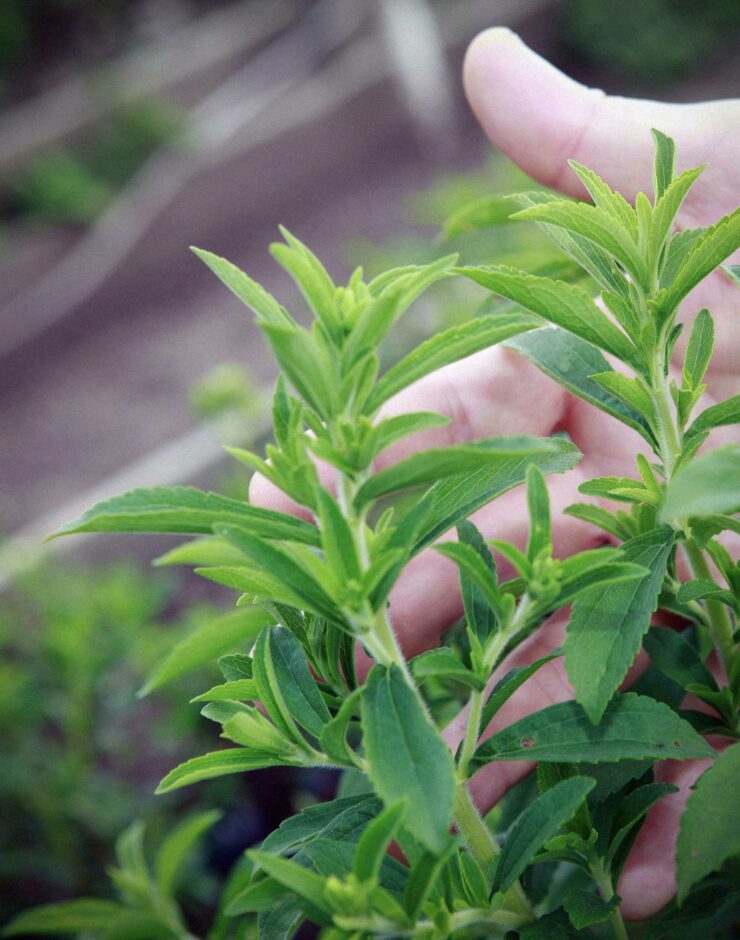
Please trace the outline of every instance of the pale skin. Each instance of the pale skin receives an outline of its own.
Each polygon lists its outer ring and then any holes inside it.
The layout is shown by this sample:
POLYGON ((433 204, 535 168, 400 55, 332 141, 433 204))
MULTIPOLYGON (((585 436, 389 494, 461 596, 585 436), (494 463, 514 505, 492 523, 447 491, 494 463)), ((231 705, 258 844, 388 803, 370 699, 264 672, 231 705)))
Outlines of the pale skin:
MULTIPOLYGON (((651 196, 653 126, 676 140, 679 171, 705 162, 709 166, 687 198, 678 221, 685 228, 711 224, 737 205, 737 168, 740 164, 740 100, 681 105, 612 97, 574 82, 531 51, 508 29, 490 29, 476 38, 467 52, 463 79, 469 103, 492 143, 538 181, 575 197, 586 194, 566 162, 569 157, 591 168, 632 202, 640 189, 651 196)), ((561 513, 568 504, 583 500, 576 490, 582 481, 601 475, 634 475, 634 452, 643 448, 637 434, 564 391, 514 352, 495 347, 435 373, 398 395, 383 411, 389 415, 419 410, 440 412, 452 418, 449 426, 419 433, 386 452, 377 463, 382 467, 416 450, 488 436, 566 431, 585 454, 582 463, 569 473, 549 478, 555 554, 560 557, 603 543, 602 533, 561 513)), ((690 788, 708 762, 664 762, 656 767, 656 776, 680 786, 680 791, 662 800, 650 813, 632 851, 618 887, 625 918, 647 918, 675 895, 675 846, 678 824, 690 788)), ((437 644, 441 632, 461 614, 456 568, 447 560, 429 550, 410 563, 391 595, 391 617, 405 653, 409 656, 437 644)), ((731 316, 738 289, 715 273, 686 300, 680 315, 689 321, 703 305, 709 308, 716 322, 717 343, 708 383, 707 404, 740 391, 740 318, 731 316)), ((543 667, 499 712, 486 734, 553 703, 574 697, 560 658, 543 667)), ((486 537, 525 543, 528 525, 522 493, 509 493, 472 517, 486 537)), ((486 810, 532 767, 519 762, 488 765, 472 779, 477 805, 486 810)), ((567 616, 558 614, 501 665, 497 677, 518 663, 530 662, 562 643, 567 616)), ((262 477, 254 478, 251 491, 253 502, 293 512, 300 510, 262 477)), ((454 748, 465 729, 464 711, 445 732, 454 748)))

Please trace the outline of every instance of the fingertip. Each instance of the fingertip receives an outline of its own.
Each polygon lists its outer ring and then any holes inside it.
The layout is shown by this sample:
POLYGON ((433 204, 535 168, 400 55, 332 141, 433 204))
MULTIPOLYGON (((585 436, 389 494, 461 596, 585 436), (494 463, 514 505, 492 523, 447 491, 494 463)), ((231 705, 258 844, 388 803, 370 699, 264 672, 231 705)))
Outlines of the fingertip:
POLYGON ((273 483, 260 473, 255 473, 249 483, 249 502, 255 506, 292 515, 308 521, 312 518, 310 512, 290 498, 273 483))
POLYGON ((579 133, 587 122, 596 101, 603 98, 603 92, 585 87, 564 74, 531 49, 511 30, 501 27, 484 31, 473 40, 466 54, 463 73, 464 87, 472 109, 492 143, 528 173, 549 186, 561 183, 567 188, 580 193, 580 185, 575 175, 569 172, 567 162, 579 133))

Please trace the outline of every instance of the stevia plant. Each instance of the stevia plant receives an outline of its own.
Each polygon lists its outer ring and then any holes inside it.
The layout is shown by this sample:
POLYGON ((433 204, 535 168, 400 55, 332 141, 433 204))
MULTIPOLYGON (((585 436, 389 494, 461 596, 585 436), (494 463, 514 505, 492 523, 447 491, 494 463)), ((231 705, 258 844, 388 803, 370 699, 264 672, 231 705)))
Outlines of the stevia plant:
MULTIPOLYGON (((638 195, 634 208, 587 168, 572 164, 593 198, 593 206, 535 192, 475 206, 461 214, 479 226, 508 217, 536 222, 593 280, 604 307, 578 286, 499 266, 456 267, 456 257, 393 270, 365 283, 361 269, 338 288, 312 253, 288 232, 272 254, 297 282, 315 318, 306 330, 273 298, 232 264, 205 251, 195 252, 254 313, 282 370, 273 401, 274 440, 264 456, 232 448, 233 457, 263 475, 306 511, 294 516, 191 489, 138 490, 99 504, 59 532, 155 531, 201 536, 169 552, 160 562, 194 564, 198 574, 236 590, 246 611, 243 649, 231 652, 240 635, 207 631, 170 655, 150 685, 218 655, 224 681, 196 698, 233 746, 195 757, 171 771, 158 787, 163 793, 204 779, 278 764, 345 768, 353 783, 336 801, 308 808, 282 825, 238 867, 212 937, 246 935, 255 913, 259 938, 290 938, 305 919, 317 925, 324 940, 379 937, 454 938, 517 935, 524 939, 628 935, 615 887, 648 810, 676 787, 655 780, 655 761, 716 758, 689 798, 678 838, 678 899, 640 931, 643 938, 719 936, 738 907, 731 860, 740 848, 733 817, 739 762, 740 661, 735 633, 740 593, 740 570, 720 537, 740 531, 740 447, 731 444, 698 454, 713 428, 738 422, 740 396, 698 411, 714 339, 711 313, 703 309, 693 320, 680 375, 671 374, 679 303, 740 246, 740 214, 736 212, 709 228, 674 232, 674 217, 701 167, 676 176, 673 142, 656 131, 654 200, 638 195), (611 544, 562 559, 554 557, 546 476, 575 467, 580 453, 564 436, 494 438, 417 453, 374 472, 375 459, 395 441, 448 420, 433 412, 384 417, 383 407, 393 395, 431 371, 498 342, 507 342, 570 391, 640 433, 650 457, 636 453, 634 477, 591 479, 580 490, 597 501, 569 506, 568 513, 605 531, 611 544), (444 645, 407 660, 394 632, 389 593, 409 560, 429 546, 458 567, 464 617, 444 645), (413 300, 436 281, 462 274, 516 304, 442 332, 379 375, 378 347, 413 300), (514 813, 509 800, 494 833, 471 800, 470 777, 493 761, 535 761, 537 792, 514 813), (529 715, 485 738, 485 730, 507 700, 548 662, 563 655, 575 697, 529 715), (467 517, 497 496, 524 483, 531 526, 526 546, 487 541, 467 517), (564 649, 490 679, 505 658, 548 617, 572 604, 564 649), (641 646, 653 662, 635 692, 618 691, 641 646), (465 704, 466 732, 453 753, 439 727, 465 704), (358 680, 354 653, 359 642, 374 661, 364 684, 358 680), (682 617, 680 631, 650 626, 657 609, 682 617), (703 709, 681 707, 687 691, 703 702, 703 709), (502 558, 515 570, 507 581, 498 573, 502 558), (455 528, 457 540, 436 541, 455 528)), ((126 937, 112 923, 75 922, 70 909, 55 922, 46 909, 25 914, 9 933, 60 930, 126 937)), ((161 935, 190 936, 174 921, 161 935)))

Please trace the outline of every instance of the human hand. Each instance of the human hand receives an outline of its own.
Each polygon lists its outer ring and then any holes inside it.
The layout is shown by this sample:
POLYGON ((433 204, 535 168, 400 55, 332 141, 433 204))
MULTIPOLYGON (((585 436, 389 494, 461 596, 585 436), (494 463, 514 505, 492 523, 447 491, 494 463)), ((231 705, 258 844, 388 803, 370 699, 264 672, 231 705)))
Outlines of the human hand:
MULTIPOLYGON (((735 101, 683 106, 610 98, 574 83, 529 50, 508 30, 490 30, 473 42, 466 61, 465 82, 470 103, 493 142, 538 180, 573 195, 584 195, 566 162, 570 156, 591 167, 629 198, 649 187, 652 174, 651 127, 658 127, 676 139, 678 154, 691 165, 707 161, 710 166, 687 201, 679 221, 688 227, 710 223, 733 207, 731 180, 740 157, 740 141, 722 140, 721 130, 738 124, 740 109, 735 101)), ((420 410, 439 411, 452 419, 449 426, 420 433, 389 449, 378 461, 378 469, 417 450, 502 434, 546 434, 565 429, 585 455, 577 469, 548 480, 554 520, 553 537, 556 555, 561 557, 598 545, 604 538, 590 526, 561 514, 564 507, 578 500, 578 485, 595 476, 633 474, 632 457, 642 442, 634 432, 566 393, 513 351, 495 347, 442 370, 403 392, 384 409, 384 416, 420 410)), ((626 917, 646 917, 661 907, 675 893, 674 848, 677 825, 689 788, 707 763, 661 764, 656 774, 682 787, 680 792, 663 799, 652 811, 636 843, 619 886, 626 917)), ((456 568, 442 556, 428 551, 411 561, 391 595, 391 619, 407 657, 437 644, 440 633, 461 614, 456 568)), ((686 301, 683 314, 690 317, 702 306, 709 306, 716 320, 717 350, 709 390, 721 398, 737 390, 739 328, 731 321, 728 285, 715 275, 686 301)), ((501 710, 487 733, 558 701, 574 697, 560 659, 542 668, 501 710)), ((472 517, 485 536, 523 543, 527 538, 528 518, 522 493, 509 493, 472 517)), ((473 790, 482 809, 494 804, 528 769, 523 763, 487 765, 473 780, 473 790)), ((562 643, 565 621, 561 616, 546 624, 502 665, 499 675, 518 663, 531 661, 562 643)), ((252 485, 253 502, 295 512, 280 492, 257 476, 252 485)), ((453 747, 466 722, 464 713, 447 731, 453 747)))

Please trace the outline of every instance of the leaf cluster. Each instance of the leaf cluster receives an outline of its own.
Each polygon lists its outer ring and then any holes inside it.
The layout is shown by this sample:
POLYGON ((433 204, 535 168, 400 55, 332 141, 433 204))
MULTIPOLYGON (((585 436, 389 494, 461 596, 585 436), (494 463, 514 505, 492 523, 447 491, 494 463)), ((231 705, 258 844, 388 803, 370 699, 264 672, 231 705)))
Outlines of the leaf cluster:
MULTIPOLYGON (((193 564, 197 573, 238 592, 236 614, 177 647, 147 683, 147 691, 216 655, 224 681, 195 698, 232 746, 193 758, 171 771, 159 786, 162 793, 208 778, 274 765, 339 767, 362 780, 363 791, 305 811, 282 826, 250 854, 247 873, 224 907, 224 917, 257 916, 259 937, 291 937, 304 918, 320 926, 325 940, 377 937, 462 938, 517 929, 522 938, 589 936, 603 924, 622 940, 626 935, 614 888, 648 810, 675 789, 654 779, 654 762, 715 757, 708 735, 739 738, 740 664, 735 637, 740 574, 720 535, 740 529, 740 451, 732 445, 698 454, 713 428, 738 421, 737 397, 699 410, 714 343, 713 317, 704 309, 695 318, 674 379, 679 304, 740 245, 740 215, 733 213, 709 228, 675 233, 676 216, 702 167, 676 174, 673 142, 655 131, 654 199, 640 193, 632 206, 589 169, 571 163, 593 200, 582 204, 539 191, 487 202, 465 212, 466 226, 533 221, 595 282, 604 305, 576 284, 499 266, 457 266, 456 256, 391 270, 368 282, 359 268, 339 287, 311 251, 286 230, 272 254, 296 282, 313 316, 308 328, 237 267, 205 251, 195 252, 251 310, 281 370, 273 401, 274 442, 261 454, 232 449, 233 457, 262 475, 300 509, 295 515, 190 489, 140 490, 100 503, 60 532, 168 531, 198 537, 159 559, 160 564, 193 564), (517 350, 567 390, 638 433, 653 456, 636 455, 634 476, 591 479, 580 490, 593 500, 568 507, 568 514, 604 531, 608 545, 563 559, 555 556, 546 476, 573 468, 581 455, 567 438, 501 437, 420 451, 393 461, 390 447, 449 421, 438 413, 388 414, 388 399, 430 372, 500 341, 517 350), (409 561, 431 545, 458 568, 463 618, 447 643, 407 661, 396 636, 391 591, 409 561), (435 336, 380 374, 379 346, 416 298, 436 282, 457 275, 468 278, 511 303, 435 336), (469 780, 478 770, 500 761, 536 762, 539 794, 520 809, 500 844, 471 803, 469 780), (526 545, 486 540, 467 517, 498 496, 524 483, 530 529, 526 545), (503 725, 501 708, 523 685, 562 656, 575 696, 503 725), (550 614, 571 606, 564 648, 491 679, 496 669, 550 614), (545 862, 581 879, 536 901, 522 887, 545 862), (454 753, 441 733, 439 700, 460 708, 463 738, 454 753), (653 663, 630 692, 620 688, 643 645, 653 663), (680 615, 689 625, 681 634, 651 626, 659 608, 680 615), (354 660, 358 643, 375 662, 362 684, 354 660), (706 663, 715 648, 727 675, 716 680, 706 663), (686 692, 700 698, 706 710, 682 708, 686 692), (388 853, 396 842, 405 861, 388 853)), ((707 770, 689 801, 678 842, 678 903, 699 904, 711 875, 740 849, 729 822, 728 783, 737 769, 735 743, 707 770)))

